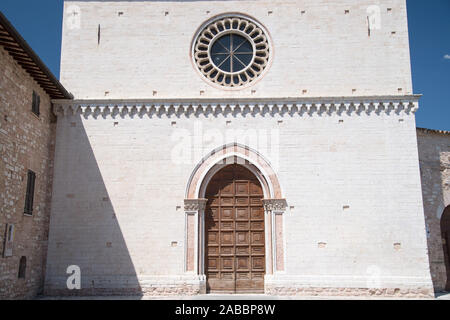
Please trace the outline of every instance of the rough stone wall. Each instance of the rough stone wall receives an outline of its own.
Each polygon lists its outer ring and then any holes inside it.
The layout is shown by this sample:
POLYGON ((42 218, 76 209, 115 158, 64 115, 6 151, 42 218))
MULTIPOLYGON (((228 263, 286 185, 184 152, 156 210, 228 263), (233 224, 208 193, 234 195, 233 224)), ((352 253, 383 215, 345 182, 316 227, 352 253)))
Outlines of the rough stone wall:
POLYGON ((55 130, 54 117, 51 111, 50 98, 40 87, 13 59, 0 45, 0 151, 1 155, 0 164, 0 272, 0 299, 14 299, 31 298, 42 291, 44 279, 49 223, 55 130), (24 206, 25 200, 28 168, 36 173, 36 179, 33 216, 24 216, 24 206), (5 236, 6 224, 15 224, 15 234, 12 257, 3 257, 3 245, 5 236), (41 96, 40 117, 35 116, 31 110, 33 89, 41 96), (24 279, 18 279, 19 260, 24 255, 27 260, 26 275, 24 279))
POLYGON ((282 0, 195 1, 65 1, 61 68, 61 82, 79 99, 90 99, 191 98, 217 98, 323 96, 403 95, 412 93, 406 5, 406 0, 319 0, 304 0, 300 1, 282 0), (219 14, 236 12, 248 15, 259 21, 269 31, 273 44, 273 62, 264 76, 250 87, 240 90, 228 90, 218 89, 206 83, 193 66, 191 55, 191 44, 198 29, 208 20, 219 14), (380 28, 372 30, 369 37, 367 19, 369 6, 378 5, 380 9, 380 28))
POLYGON ((441 234, 440 220, 445 208, 450 204, 450 134, 440 133, 418 129, 417 133, 418 139, 420 166, 421 170, 422 188, 427 231, 427 236, 431 273, 435 290, 440 291, 444 290, 447 278, 441 234))

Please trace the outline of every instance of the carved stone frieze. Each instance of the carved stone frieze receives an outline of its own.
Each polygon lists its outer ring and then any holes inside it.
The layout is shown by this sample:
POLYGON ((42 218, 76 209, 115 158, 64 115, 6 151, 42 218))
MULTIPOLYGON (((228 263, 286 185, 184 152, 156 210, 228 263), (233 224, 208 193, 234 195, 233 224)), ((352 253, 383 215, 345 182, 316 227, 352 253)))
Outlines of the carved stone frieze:
POLYGON ((185 211, 189 212, 196 211, 201 211, 205 209, 207 201, 207 199, 186 199, 184 202, 184 207, 185 211))
POLYGON ((267 199, 263 200, 264 207, 266 211, 285 211, 287 207, 287 204, 286 199, 267 199))

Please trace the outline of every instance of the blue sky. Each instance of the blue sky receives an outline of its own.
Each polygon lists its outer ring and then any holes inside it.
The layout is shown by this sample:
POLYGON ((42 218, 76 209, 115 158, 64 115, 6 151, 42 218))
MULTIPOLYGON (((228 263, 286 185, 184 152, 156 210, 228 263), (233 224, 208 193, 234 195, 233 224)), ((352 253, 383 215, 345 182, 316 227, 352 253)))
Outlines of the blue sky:
MULTIPOLYGON (((411 54, 414 90, 415 94, 424 94, 421 100, 420 109, 417 114, 417 126, 433 129, 450 130, 450 0, 407 0, 408 8, 411 54)), ((0 9, 57 77, 59 77, 59 67, 61 40, 63 0, 0 0, 0 9)))

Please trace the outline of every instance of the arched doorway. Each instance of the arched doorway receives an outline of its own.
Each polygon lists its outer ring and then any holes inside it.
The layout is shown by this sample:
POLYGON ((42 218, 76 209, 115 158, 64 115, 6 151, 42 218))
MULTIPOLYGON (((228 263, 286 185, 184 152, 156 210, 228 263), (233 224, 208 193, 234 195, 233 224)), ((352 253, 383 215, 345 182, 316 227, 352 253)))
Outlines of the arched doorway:
POLYGON ((205 211, 205 263, 206 287, 208 293, 264 293, 264 278, 266 269, 265 244, 265 217, 263 203, 264 196, 262 187, 256 176, 249 170, 240 164, 231 164, 218 171, 211 179, 207 186, 205 196, 207 200, 205 211))
MULTIPOLYGON (((194 169, 188 181, 184 203, 185 223, 185 253, 184 265, 186 275, 194 276, 199 285, 199 291, 206 294, 208 288, 209 292, 236 292, 259 293, 270 290, 278 284, 276 278, 278 274, 282 274, 286 271, 285 215, 287 208, 287 201, 283 196, 280 181, 269 160, 263 156, 257 151, 243 145, 233 143, 216 148, 204 157, 194 169), (248 220, 250 227, 249 234, 253 236, 253 231, 257 232, 256 226, 258 222, 263 222, 264 229, 260 228, 262 237, 258 234, 249 240, 264 242, 264 254, 256 255, 257 245, 249 245, 249 254, 242 248, 246 245, 233 245, 233 253, 228 256, 233 257, 232 270, 224 271, 224 275, 230 277, 227 286, 223 285, 218 290, 214 290, 214 284, 207 286, 207 278, 211 282, 214 277, 220 275, 221 251, 221 245, 215 247, 219 249, 218 255, 209 254, 214 258, 208 263, 207 242, 209 236, 207 226, 207 203, 209 216, 214 208, 212 200, 218 194, 210 191, 220 176, 220 172, 231 165, 244 175, 236 177, 236 169, 232 175, 232 182, 241 179, 257 186, 262 190, 253 195, 249 194, 248 199, 260 199, 246 208, 254 213, 257 206, 263 213, 263 218, 259 221, 248 220), (243 270, 244 263, 254 263, 249 267, 243 270), (209 263, 217 265, 216 269, 207 267, 209 263), (236 247, 244 253, 236 254, 236 247), (258 265, 261 261, 263 265, 262 268, 258 265), (248 260, 242 259, 248 256, 248 260)), ((233 236, 240 230, 236 230, 238 219, 229 219, 234 225, 233 236)), ((240 194, 236 193, 232 197, 236 205, 236 198, 240 199, 240 194)), ((242 207, 237 205, 229 206, 235 211, 242 207)), ((215 220, 210 217, 209 221, 217 221, 220 227, 220 220, 215 220)), ((219 199, 221 189, 219 184, 219 199)), ((221 209, 222 205, 214 207, 221 209)), ((244 227, 239 223, 238 227, 244 227)))
POLYGON ((450 206, 448 206, 444 211, 444 212, 441 218, 441 230, 442 240, 444 252, 444 256, 447 274, 446 291, 450 291, 450 206))

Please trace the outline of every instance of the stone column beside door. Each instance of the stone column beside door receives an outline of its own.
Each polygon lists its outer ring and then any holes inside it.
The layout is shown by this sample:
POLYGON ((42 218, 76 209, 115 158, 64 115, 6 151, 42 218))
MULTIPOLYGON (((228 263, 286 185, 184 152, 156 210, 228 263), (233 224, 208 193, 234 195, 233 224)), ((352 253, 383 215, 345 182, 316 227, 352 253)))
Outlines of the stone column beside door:
POLYGON ((268 200, 263 200, 266 213, 268 216, 268 229, 267 227, 269 237, 268 241, 271 245, 272 248, 271 253, 268 257, 268 261, 271 262, 272 260, 272 265, 268 269, 269 272, 271 269, 273 274, 285 271, 285 248, 284 225, 284 213, 286 212, 287 204, 286 199, 266 199, 268 200))
POLYGON ((194 274, 199 276, 200 286, 200 293, 206 293, 206 278, 204 274, 204 262, 203 251, 202 249, 204 245, 204 215, 207 199, 187 199, 184 201, 185 207, 185 219, 186 229, 185 252, 185 272, 189 274, 194 274))

